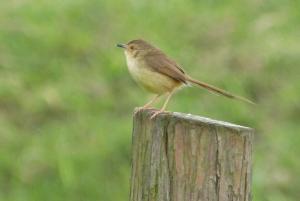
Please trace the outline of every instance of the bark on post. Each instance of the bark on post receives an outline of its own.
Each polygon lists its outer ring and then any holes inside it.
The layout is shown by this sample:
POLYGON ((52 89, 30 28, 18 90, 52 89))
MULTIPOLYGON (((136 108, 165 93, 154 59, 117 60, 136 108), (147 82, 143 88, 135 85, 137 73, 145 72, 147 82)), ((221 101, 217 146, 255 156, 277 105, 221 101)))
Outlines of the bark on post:
POLYGON ((151 121, 150 117, 153 111, 149 110, 144 110, 137 113, 134 117, 133 142, 132 151, 132 168, 130 201, 242 201, 251 201, 251 168, 252 142, 253 130, 249 128, 228 123, 191 115, 177 113, 161 114, 151 121))

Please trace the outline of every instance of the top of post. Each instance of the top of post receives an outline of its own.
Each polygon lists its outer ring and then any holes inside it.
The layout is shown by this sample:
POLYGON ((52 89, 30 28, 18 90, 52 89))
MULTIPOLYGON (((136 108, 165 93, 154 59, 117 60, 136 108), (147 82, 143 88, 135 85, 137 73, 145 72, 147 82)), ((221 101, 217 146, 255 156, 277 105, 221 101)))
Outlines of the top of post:
POLYGON ((253 132, 254 130, 252 128, 235 124, 223 121, 211 119, 209 118, 196 115, 182 113, 176 112, 165 112, 158 115, 153 119, 150 119, 151 115, 157 110, 151 109, 144 109, 140 111, 138 111, 135 115, 135 117, 141 115, 152 121, 169 120, 179 120, 193 123, 197 123, 215 126, 218 127, 222 127, 238 131, 244 131, 253 132))

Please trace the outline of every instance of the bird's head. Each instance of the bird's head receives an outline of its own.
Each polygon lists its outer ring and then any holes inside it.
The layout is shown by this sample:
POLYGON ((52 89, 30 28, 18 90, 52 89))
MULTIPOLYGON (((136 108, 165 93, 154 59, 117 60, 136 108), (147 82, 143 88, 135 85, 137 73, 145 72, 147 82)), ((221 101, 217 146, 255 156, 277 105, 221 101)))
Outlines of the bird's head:
POLYGON ((131 41, 126 44, 117 44, 117 47, 124 48, 125 52, 126 55, 132 57, 137 57, 142 56, 146 54, 154 49, 155 49, 152 45, 145 41, 141 39, 136 39, 131 41))

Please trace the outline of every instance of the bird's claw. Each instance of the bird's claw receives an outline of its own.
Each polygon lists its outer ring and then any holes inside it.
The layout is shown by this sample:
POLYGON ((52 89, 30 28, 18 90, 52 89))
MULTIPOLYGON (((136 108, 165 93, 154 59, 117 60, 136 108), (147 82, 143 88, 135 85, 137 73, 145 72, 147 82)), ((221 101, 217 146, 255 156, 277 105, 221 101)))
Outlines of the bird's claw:
POLYGON ((153 119, 158 115, 164 112, 163 110, 159 110, 155 112, 151 115, 150 119, 153 119))

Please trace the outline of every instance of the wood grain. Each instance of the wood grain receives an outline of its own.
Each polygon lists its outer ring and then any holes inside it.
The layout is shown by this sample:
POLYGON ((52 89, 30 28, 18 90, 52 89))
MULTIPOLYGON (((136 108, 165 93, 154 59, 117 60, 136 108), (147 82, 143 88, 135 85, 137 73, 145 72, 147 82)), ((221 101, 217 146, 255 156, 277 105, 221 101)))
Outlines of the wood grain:
POLYGON ((152 110, 144 110, 137 113, 134 117, 134 122, 132 148, 132 168, 130 201, 243 201, 251 201, 251 162, 253 129, 197 116, 175 113, 164 113, 151 120, 150 117, 153 112, 152 110))

